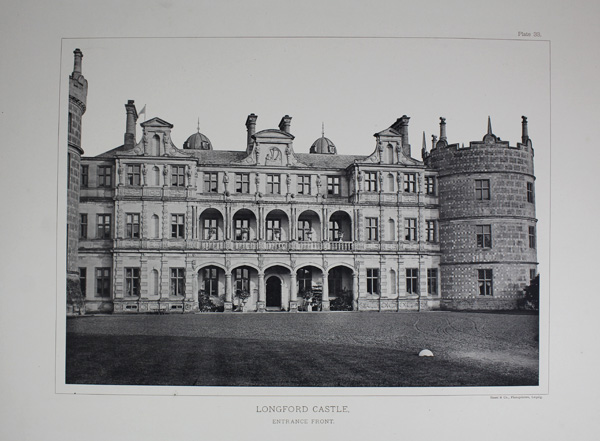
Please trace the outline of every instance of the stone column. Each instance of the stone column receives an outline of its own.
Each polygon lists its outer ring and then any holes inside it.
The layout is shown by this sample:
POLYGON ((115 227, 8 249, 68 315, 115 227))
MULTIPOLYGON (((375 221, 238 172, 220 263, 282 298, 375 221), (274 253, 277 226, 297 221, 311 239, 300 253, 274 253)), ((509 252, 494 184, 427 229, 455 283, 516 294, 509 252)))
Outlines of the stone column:
POLYGON ((231 274, 228 269, 225 272, 225 296, 224 311, 227 312, 231 312, 232 310, 232 297, 233 299, 232 292, 231 274))
POLYGON ((266 295, 265 288, 264 273, 259 271, 258 276, 258 294, 257 311, 259 312, 263 312, 265 311, 266 303, 266 295))
POLYGON ((330 305, 328 287, 328 272, 326 269, 324 272, 323 270, 322 283, 322 311, 329 311, 330 309, 330 305))
POLYGON ((289 308, 290 312, 297 312, 298 310, 297 293, 297 278, 295 270, 292 270, 290 274, 290 306, 289 308))
POLYGON ((358 278, 358 273, 356 269, 353 273, 353 309, 354 311, 358 310, 358 296, 359 298, 358 291, 359 287, 358 278))

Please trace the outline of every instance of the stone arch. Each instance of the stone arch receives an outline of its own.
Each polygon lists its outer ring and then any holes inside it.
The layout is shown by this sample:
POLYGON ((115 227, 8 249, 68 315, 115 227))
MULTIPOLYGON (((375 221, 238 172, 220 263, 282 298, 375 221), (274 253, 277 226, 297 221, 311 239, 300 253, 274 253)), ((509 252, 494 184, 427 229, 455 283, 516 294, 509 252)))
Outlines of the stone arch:
POLYGON ((150 219, 150 237, 153 239, 160 239, 161 235, 161 233, 160 216, 155 213, 153 213, 150 219))
POLYGON ((160 138, 156 133, 150 140, 149 154, 152 156, 160 156, 160 147, 161 143, 160 138))
POLYGON ((233 223, 232 228, 233 228, 232 235, 233 240, 242 241, 254 240, 258 239, 258 230, 257 215, 254 209, 248 208, 240 208, 233 214, 232 219, 233 223))
POLYGON ((387 176, 387 188, 389 192, 394 193, 395 191, 395 186, 396 180, 393 174, 392 173, 388 173, 387 176))
POLYGON ((290 265, 283 263, 274 263, 268 265, 263 268, 263 271, 267 271, 269 269, 274 267, 279 266, 283 267, 287 269, 291 272, 294 271, 290 265))
POLYGON ((198 229, 199 233, 198 236, 203 240, 221 240, 225 238, 224 215, 219 209, 210 207, 203 210, 198 217, 198 229))
POLYGON ((298 215, 296 224, 297 226, 297 236, 299 241, 318 241, 322 240, 322 223, 320 214, 316 211, 311 209, 305 209, 298 215))
POLYGON ((291 239, 290 232, 290 228, 289 215, 284 211, 278 208, 274 208, 268 212, 265 216, 264 229, 265 227, 264 236, 265 240, 270 241, 287 241, 291 239))
POLYGON ((329 216, 328 235, 329 241, 335 241, 339 240, 348 241, 352 241, 353 223, 352 217, 346 210, 337 210, 329 216))

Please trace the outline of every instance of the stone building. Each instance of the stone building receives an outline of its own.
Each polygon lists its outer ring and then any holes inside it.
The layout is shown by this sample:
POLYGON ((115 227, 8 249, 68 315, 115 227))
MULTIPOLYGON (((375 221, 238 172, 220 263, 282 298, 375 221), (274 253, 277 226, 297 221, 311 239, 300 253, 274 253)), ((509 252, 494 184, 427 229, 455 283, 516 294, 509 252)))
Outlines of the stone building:
MULTIPOLYGON (((81 157, 80 145, 70 163, 70 187, 80 185, 79 201, 69 198, 69 225, 72 230, 72 210, 78 213, 78 248, 69 243, 70 269, 77 268, 87 312, 194 312, 206 306, 207 300, 222 310, 279 311, 352 309, 362 311, 383 311, 482 308, 512 308, 536 270, 533 154, 524 117, 522 142, 513 148, 488 131, 482 142, 471 142, 467 148, 447 144, 443 118, 439 138, 429 153, 423 143, 423 162, 411 157, 407 115, 396 120, 390 127, 375 134, 374 150, 364 155, 343 155, 322 132, 306 153, 296 152, 290 116, 284 115, 277 129, 256 130, 258 116, 252 114, 246 119, 247 143, 238 150, 216 150, 207 136, 197 131, 179 148, 171 141, 172 124, 157 117, 141 122, 141 137, 136 132, 138 114, 133 100, 125 104, 126 127, 123 145, 95 157, 81 157)), ((72 130, 78 130, 86 103, 77 84, 72 83, 69 94, 83 104, 83 111, 74 112, 72 130)), ((81 78, 81 52, 76 50, 73 77, 81 78)))

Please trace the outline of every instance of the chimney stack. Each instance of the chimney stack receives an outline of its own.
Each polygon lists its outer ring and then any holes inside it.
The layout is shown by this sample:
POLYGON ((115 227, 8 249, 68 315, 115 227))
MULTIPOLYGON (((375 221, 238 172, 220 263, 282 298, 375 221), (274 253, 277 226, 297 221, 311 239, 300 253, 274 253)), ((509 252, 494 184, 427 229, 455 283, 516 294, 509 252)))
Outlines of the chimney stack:
POLYGON ((442 141, 447 142, 446 131, 446 122, 445 118, 441 117, 440 118, 440 141, 442 141))
POLYGON ((527 144, 529 140, 528 131, 528 125, 527 118, 526 116, 522 116, 522 142, 523 144, 527 144))
POLYGON ((281 120, 279 124, 279 129, 284 132, 286 133, 290 133, 291 118, 289 115, 285 115, 281 120))
POLYGON ((128 100, 127 104, 125 104, 126 112, 126 129, 124 137, 124 144, 126 149, 132 148, 135 146, 136 138, 136 124, 138 117, 137 111, 133 100, 128 100))
POLYGON ((411 155, 409 140, 408 130, 408 126, 410 117, 403 115, 399 120, 400 125, 399 129, 402 139, 402 150, 404 155, 409 156, 411 155))
POLYGON ((249 114, 248 116, 245 124, 247 128, 247 148, 248 146, 249 148, 252 143, 252 136, 255 134, 257 117, 258 116, 253 113, 249 114))
POLYGON ((73 75, 74 77, 77 73, 77 76, 82 74, 82 61, 83 55, 80 49, 76 48, 73 53, 74 53, 74 62, 73 75))

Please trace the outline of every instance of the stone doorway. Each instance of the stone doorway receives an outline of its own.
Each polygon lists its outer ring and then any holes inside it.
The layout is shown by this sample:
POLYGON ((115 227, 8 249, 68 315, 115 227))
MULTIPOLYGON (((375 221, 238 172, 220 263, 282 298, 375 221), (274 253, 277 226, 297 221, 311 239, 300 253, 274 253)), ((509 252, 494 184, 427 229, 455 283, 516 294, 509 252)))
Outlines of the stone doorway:
POLYGON ((271 276, 266 282, 266 308, 274 310, 281 310, 281 297, 282 283, 280 279, 275 276, 271 276))

